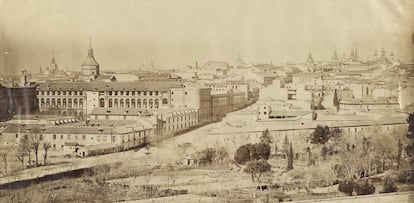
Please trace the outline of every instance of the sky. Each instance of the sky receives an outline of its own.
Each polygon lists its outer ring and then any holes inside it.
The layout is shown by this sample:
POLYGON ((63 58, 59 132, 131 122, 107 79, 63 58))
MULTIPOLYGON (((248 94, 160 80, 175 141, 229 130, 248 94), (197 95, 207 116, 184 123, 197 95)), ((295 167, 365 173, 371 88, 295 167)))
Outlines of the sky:
POLYGON ((78 71, 82 62, 86 56, 91 37, 95 56, 102 70, 112 70, 143 67, 153 63, 156 67, 171 68, 183 67, 196 61, 201 65, 210 60, 233 62, 240 56, 244 61, 254 63, 264 63, 301 62, 305 60, 311 51, 315 60, 325 60, 330 58, 335 49, 340 54, 349 55, 352 46, 358 47, 359 54, 363 57, 372 55, 375 49, 380 50, 383 45, 388 54, 392 51, 404 61, 411 60, 414 52, 412 38, 414 31, 414 1, 410 0, 401 1, 373 0, 265 0, 259 1, 237 0, 123 0, 119 1, 113 0, 0 0, 0 74, 9 73, 25 68, 31 71, 38 71, 40 66, 46 67, 54 56, 60 67, 78 71))

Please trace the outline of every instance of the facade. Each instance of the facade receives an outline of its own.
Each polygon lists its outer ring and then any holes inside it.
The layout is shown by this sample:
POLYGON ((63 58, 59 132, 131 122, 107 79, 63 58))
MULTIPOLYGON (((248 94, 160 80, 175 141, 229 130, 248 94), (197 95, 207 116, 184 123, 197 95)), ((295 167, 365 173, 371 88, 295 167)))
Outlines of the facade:
POLYGON ((152 109, 169 108, 177 102, 173 100, 173 88, 180 88, 181 84, 156 82, 116 82, 112 83, 98 82, 86 82, 68 83, 61 82, 57 83, 40 83, 37 89, 38 100, 40 112, 58 113, 64 115, 73 115, 77 116, 81 119, 85 119, 87 115, 96 107, 111 108, 123 108, 152 109))
POLYGON ((97 146, 102 146, 111 147, 116 146, 121 151, 145 145, 149 139, 153 136, 153 129, 142 126, 130 125, 132 126, 119 126, 115 127, 103 126, 73 125, 64 125, 60 126, 54 125, 29 125, 13 124, 5 128, 2 133, 2 140, 13 140, 14 143, 10 143, 10 145, 18 146, 22 139, 34 139, 41 144, 40 150, 42 150, 43 144, 41 143, 49 143, 51 146, 51 153, 63 153, 68 154, 75 153, 82 157, 88 156, 88 151, 83 150, 81 154, 77 154, 80 150, 86 147, 97 146))
POLYGON ((144 109, 122 108, 113 109, 105 108, 95 108, 89 115, 90 120, 96 120, 94 121, 105 120, 112 120, 116 121, 125 120, 134 120, 139 122, 143 124, 150 125, 154 130, 153 134, 160 136, 169 136, 192 128, 199 125, 199 112, 194 109, 157 109, 150 110, 144 109))

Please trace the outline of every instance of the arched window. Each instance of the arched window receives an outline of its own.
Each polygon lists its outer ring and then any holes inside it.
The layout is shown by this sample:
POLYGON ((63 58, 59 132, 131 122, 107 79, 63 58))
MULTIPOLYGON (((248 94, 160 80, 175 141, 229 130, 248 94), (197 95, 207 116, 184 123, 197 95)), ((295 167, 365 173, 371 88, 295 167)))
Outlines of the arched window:
POLYGON ((105 102, 104 98, 100 98, 99 101, 99 107, 105 107, 105 102))
MULTIPOLYGON (((136 99, 131 99, 131 107, 134 108, 135 108, 135 103, 136 105, 135 100, 136 99)), ((133 93, 134 93, 134 92, 133 91, 133 93)))
POLYGON ((46 106, 49 107, 50 105, 50 99, 48 97, 46 100, 46 106))
POLYGON ((111 99, 109 99, 109 103, 108 104, 109 108, 112 108, 113 106, 113 100, 111 99))
POLYGON ((126 99, 125 102, 125 107, 128 108, 130 107, 130 103, 129 99, 126 99))
POLYGON ((118 99, 114 99, 114 107, 117 108, 118 108, 118 99))
POLYGON ((75 98, 73 102, 73 106, 74 108, 78 108, 78 100, 75 98))
POLYGON ((61 99, 59 97, 57 100, 57 107, 60 108, 61 106, 61 99))
POLYGON ((70 97, 68 100, 68 108, 72 108, 72 99, 70 97))
POLYGON ((155 99, 155 108, 159 108, 159 99, 155 99))
POLYGON ((168 99, 166 98, 165 97, 162 101, 163 106, 164 105, 168 105, 168 99))
POLYGON ((153 108, 153 100, 151 99, 150 98, 148 104, 149 102, 149 108, 153 108))
POLYGON ((79 108, 82 108, 83 106, 83 99, 79 99, 79 108))
POLYGON ((43 107, 45 106, 45 101, 43 97, 40 102, 42 108, 43 107))
POLYGON ((124 106, 124 100, 122 99, 120 99, 120 107, 123 108, 124 106))
POLYGON ((66 98, 63 98, 63 105, 62 103, 63 108, 66 108, 67 104, 66 102, 66 98))
POLYGON ((137 108, 141 108, 142 106, 141 99, 138 99, 137 102, 137 108))
POLYGON ((147 108, 147 99, 143 99, 143 108, 147 108))
POLYGON ((51 102, 51 106, 54 107, 56 106, 55 98, 52 98, 51 102))

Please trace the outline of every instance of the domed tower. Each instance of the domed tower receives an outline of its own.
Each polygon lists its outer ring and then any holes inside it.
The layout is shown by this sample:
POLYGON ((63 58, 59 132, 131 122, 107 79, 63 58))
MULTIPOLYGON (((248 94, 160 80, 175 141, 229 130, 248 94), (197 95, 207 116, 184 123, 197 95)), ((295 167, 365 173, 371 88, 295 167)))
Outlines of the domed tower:
POLYGON ((91 38, 90 40, 88 54, 81 66, 82 75, 85 76, 89 76, 95 79, 99 74, 99 65, 94 57, 92 45, 91 47, 91 38))

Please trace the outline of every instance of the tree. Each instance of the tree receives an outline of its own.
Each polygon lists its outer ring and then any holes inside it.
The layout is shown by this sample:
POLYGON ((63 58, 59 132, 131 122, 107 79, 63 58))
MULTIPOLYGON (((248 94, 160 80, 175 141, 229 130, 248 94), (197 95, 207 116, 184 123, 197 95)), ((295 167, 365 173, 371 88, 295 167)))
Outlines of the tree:
POLYGON ((343 181, 339 183, 338 188, 339 191, 344 193, 348 195, 348 196, 352 196, 353 191, 354 189, 354 185, 355 185, 353 181, 351 180, 345 180, 347 181, 343 181))
POLYGON ((271 169, 271 165, 265 160, 253 160, 255 161, 250 161, 248 162, 246 167, 244 170, 244 172, 252 174, 251 175, 251 176, 253 183, 256 179, 259 183, 260 182, 260 178, 263 173, 265 172, 269 172, 271 169))
POLYGON ((331 135, 330 130, 328 126, 324 126, 318 125, 317 126, 314 131, 311 135, 311 143, 314 144, 322 144, 322 145, 326 143, 330 139, 331 135))
POLYGON ((228 152, 226 148, 224 147, 220 147, 216 149, 216 155, 218 160, 221 161, 225 160, 228 156, 228 152))
POLYGON ((401 139, 398 139, 398 146, 397 159, 396 157, 397 161, 397 170, 399 170, 400 166, 402 153, 403 147, 402 142, 401 144, 401 139))
POLYGON ((294 154, 292 146, 292 143, 290 143, 289 152, 288 150, 288 155, 287 159, 288 157, 287 164, 287 170, 290 170, 294 168, 293 165, 293 157, 294 159, 293 155, 294 157, 293 153, 294 154))
POLYGON ((397 192, 397 187, 395 181, 389 176, 385 178, 383 186, 383 193, 386 193, 397 192))
POLYGON ((41 129, 38 127, 33 127, 35 128, 31 129, 29 137, 29 147, 35 154, 36 162, 36 166, 39 166, 39 159, 38 157, 40 144, 41 144, 40 140, 40 136, 42 136, 42 129, 41 129))
POLYGON ((407 138, 408 136, 409 141, 408 145, 405 148, 407 154, 410 158, 410 162, 413 167, 414 165, 414 113, 410 113, 407 119, 408 127, 407 138))
POLYGON ((216 150, 213 148, 208 148, 206 149, 202 151, 201 151, 199 159, 200 159, 200 163, 205 164, 211 164, 214 160, 216 157, 216 150))
POLYGON ((40 145, 40 141, 37 135, 34 135, 30 137, 30 146, 29 146, 31 150, 35 153, 36 162, 36 166, 39 166, 39 162, 38 155, 40 145))
POLYGON ((272 138, 270 137, 270 133, 268 129, 267 129, 265 130, 264 130, 260 138, 260 143, 264 143, 271 144, 272 142, 272 138))
POLYGON ((46 165, 46 161, 48 153, 48 150, 51 148, 51 144, 49 143, 43 143, 44 155, 44 165, 46 165))
POLYGON ((270 152, 271 148, 269 144, 267 143, 258 143, 254 144, 250 144, 242 145, 237 149, 235 156, 235 161, 240 164, 243 164, 249 161, 263 159, 267 160, 270 156, 270 152))
POLYGON ((237 163, 242 164, 246 163, 246 162, 250 161, 250 154, 251 144, 247 144, 245 145, 241 145, 237 150, 235 154, 235 158, 234 158, 237 163))
POLYGON ((282 150, 285 155, 285 158, 287 158, 287 154, 289 150, 289 141, 286 134, 284 140, 282 148, 282 150))
POLYGON ((21 162, 22 168, 23 170, 24 168, 24 164, 25 156, 29 155, 30 150, 29 145, 29 143, 27 137, 23 136, 20 139, 20 141, 18 147, 16 149, 15 154, 17 159, 21 162))
POLYGON ((255 143, 251 149, 251 151, 253 151, 251 159, 255 160, 264 159, 266 160, 269 159, 270 155, 271 148, 269 144, 267 143, 255 143))
POLYGON ((375 193, 375 188, 376 190, 375 186, 369 183, 368 180, 367 180, 362 183, 357 184, 355 188, 357 193, 357 195, 367 195, 375 193))
POLYGON ((0 151, 0 158, 2 159, 4 166, 4 173, 7 173, 8 171, 8 157, 9 151, 6 149, 2 149, 4 150, 0 151))
POLYGON ((336 107, 337 112, 339 109, 339 99, 337 94, 337 90, 335 88, 333 98, 333 106, 336 107))

